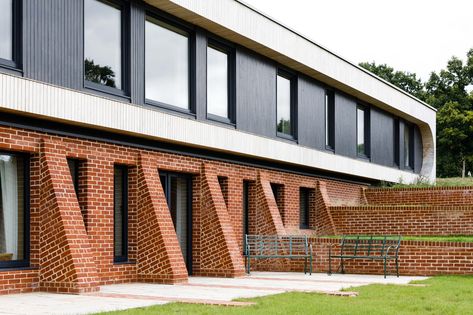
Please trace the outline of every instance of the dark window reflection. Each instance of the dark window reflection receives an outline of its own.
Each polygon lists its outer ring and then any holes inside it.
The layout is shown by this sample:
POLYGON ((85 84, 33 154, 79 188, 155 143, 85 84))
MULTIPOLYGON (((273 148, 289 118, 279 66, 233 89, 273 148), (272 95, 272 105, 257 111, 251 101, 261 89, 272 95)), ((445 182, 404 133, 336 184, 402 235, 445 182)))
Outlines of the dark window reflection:
POLYGON ((228 55, 224 52, 209 46, 207 49, 207 109, 208 113, 219 116, 228 118, 228 55))
POLYGON ((96 0, 84 0, 84 15, 84 45, 85 79, 92 82, 120 89, 122 88, 122 77, 121 79, 122 65, 121 32, 121 9, 109 3, 96 0))
POLYGON ((0 58, 4 59, 13 60, 13 31, 12 29, 13 25, 13 21, 12 17, 13 13, 12 4, 12 0, 0 0, 0 58))
POLYGON ((189 110, 189 39, 187 33, 179 29, 155 19, 148 17, 146 22, 145 51, 145 93, 147 99, 175 106, 189 110))
POLYGON ((278 75, 277 78, 277 132, 285 134, 292 135, 291 116, 291 81, 284 77, 278 75))

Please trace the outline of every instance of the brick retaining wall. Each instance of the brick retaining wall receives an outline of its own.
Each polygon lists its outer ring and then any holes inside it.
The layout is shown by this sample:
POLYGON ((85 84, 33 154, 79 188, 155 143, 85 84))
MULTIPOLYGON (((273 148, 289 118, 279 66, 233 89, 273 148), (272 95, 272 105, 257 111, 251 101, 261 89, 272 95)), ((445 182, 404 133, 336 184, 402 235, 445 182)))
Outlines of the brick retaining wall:
POLYGON ((369 189, 365 190, 365 194, 368 204, 379 205, 473 205, 473 187, 431 187, 429 188, 391 188, 369 189))

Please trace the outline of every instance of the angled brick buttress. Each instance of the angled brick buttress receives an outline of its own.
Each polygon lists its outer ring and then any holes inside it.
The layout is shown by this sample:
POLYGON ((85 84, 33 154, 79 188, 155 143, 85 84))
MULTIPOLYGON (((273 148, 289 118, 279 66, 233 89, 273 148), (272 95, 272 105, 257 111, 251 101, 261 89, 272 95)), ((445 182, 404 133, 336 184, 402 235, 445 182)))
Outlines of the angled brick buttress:
POLYGON ((139 158, 138 175, 138 206, 137 253, 137 266, 138 280, 143 282, 172 283, 186 282, 188 278, 188 274, 169 210, 159 176, 155 157, 147 153, 141 153, 139 158))
POLYGON ((332 217, 330 209, 330 199, 327 190, 325 181, 318 181, 317 184, 315 203, 316 203, 316 212, 315 223, 316 233, 319 235, 337 235, 337 230, 332 217))
POLYGON ((41 218, 40 231, 40 290, 49 292, 76 293, 99 291, 97 272, 95 264, 78 201, 74 189, 65 154, 65 149, 62 142, 42 139, 40 153, 40 214, 41 218))
POLYGON ((258 172, 256 194, 257 203, 256 214, 256 233, 262 235, 286 235, 286 233, 282 219, 272 191, 270 182, 264 172, 258 172))
POLYGON ((241 251, 234 232, 233 227, 219 183, 217 174, 213 166, 206 163, 202 163, 201 172, 201 216, 200 220, 201 224, 200 231, 201 242, 200 259, 200 270, 199 274, 204 275, 211 276, 232 277, 243 276, 245 272, 241 251))

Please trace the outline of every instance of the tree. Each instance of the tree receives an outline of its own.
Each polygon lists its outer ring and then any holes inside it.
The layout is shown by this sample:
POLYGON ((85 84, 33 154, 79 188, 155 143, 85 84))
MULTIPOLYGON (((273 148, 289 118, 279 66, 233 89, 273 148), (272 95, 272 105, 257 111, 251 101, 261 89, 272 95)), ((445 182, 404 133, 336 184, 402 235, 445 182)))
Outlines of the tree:
POLYGON ((105 85, 111 87, 116 87, 115 78, 115 74, 113 70, 108 66, 104 66, 96 65, 93 60, 85 59, 85 76, 86 80, 96 83, 105 85))
POLYGON ((375 74, 405 91, 415 96, 438 109, 437 116, 437 173, 439 177, 465 176, 466 169, 473 169, 473 48, 467 54, 467 59, 465 63, 457 57, 453 57, 447 62, 447 67, 438 73, 432 72, 427 82, 423 83, 415 74, 409 72, 397 71, 385 64, 379 65, 373 63, 360 63, 360 66, 375 74))
POLYGON ((425 94, 424 85, 420 79, 413 73, 402 71, 396 71, 391 67, 385 64, 378 65, 374 62, 368 63, 369 62, 364 62, 359 64, 362 67, 383 79, 389 82, 410 94, 422 100, 425 98, 425 94))

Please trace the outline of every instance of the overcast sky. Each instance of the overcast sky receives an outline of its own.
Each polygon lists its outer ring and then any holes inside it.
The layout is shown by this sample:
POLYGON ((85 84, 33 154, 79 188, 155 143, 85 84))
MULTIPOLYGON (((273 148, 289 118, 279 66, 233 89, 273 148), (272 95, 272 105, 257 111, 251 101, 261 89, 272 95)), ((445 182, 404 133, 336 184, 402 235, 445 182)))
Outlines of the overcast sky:
POLYGON ((464 60, 469 49, 473 47, 473 0, 400 0, 392 1, 370 0, 243 0, 248 4, 339 55, 355 63, 365 61, 388 64, 398 70, 414 72, 424 80, 428 79, 430 72, 443 69, 451 56, 456 56, 464 60))

